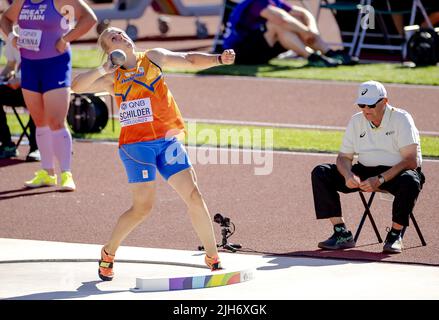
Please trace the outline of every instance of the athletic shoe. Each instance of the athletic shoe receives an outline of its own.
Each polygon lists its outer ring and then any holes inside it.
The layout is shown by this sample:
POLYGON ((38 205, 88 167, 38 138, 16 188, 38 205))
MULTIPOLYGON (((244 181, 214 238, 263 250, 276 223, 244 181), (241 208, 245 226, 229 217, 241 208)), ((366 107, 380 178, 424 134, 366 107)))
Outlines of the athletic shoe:
POLYGON ((46 186, 56 186, 57 182, 57 178, 56 174, 54 175, 49 175, 47 171, 43 169, 40 170, 39 170, 35 173, 35 177, 31 180, 25 182, 25 186, 31 188, 36 188, 46 186))
POLYGON ((211 269, 211 271, 221 270, 222 268, 220 260, 218 256, 210 257, 206 254, 205 257, 205 262, 207 266, 211 269))
POLYGON ((29 162, 34 162, 41 161, 41 157, 40 153, 38 149, 34 150, 29 151, 28 156, 27 154, 26 161, 29 162))
POLYGON ((401 253, 403 249, 402 238, 400 232, 399 234, 395 233, 388 229, 388 233, 385 241, 384 242, 383 252, 386 253, 401 253))
POLYGON ((325 56, 314 53, 308 57, 308 62, 307 66, 314 67, 335 67, 341 64, 340 63, 339 61, 325 56))
POLYGON ((325 55, 328 57, 333 59, 339 61, 340 64, 345 65, 355 65, 359 63, 359 59, 357 57, 353 57, 346 53, 342 50, 329 50, 325 55))
POLYGON ((113 279, 114 275, 113 271, 113 267, 115 256, 113 255, 108 254, 103 247, 101 250, 101 260, 99 260, 99 265, 98 274, 100 278, 104 281, 110 281, 113 279))
POLYGON ((13 144, 8 146, 2 145, 0 147, 0 159, 6 159, 14 157, 16 157, 20 154, 19 153, 15 145, 13 144))
POLYGON ((70 191, 75 191, 76 189, 76 188, 72 175, 72 173, 68 171, 64 171, 66 172, 62 172, 61 177, 61 190, 70 191))
POLYGON ((331 237, 326 240, 322 242, 318 243, 318 247, 322 249, 333 250, 352 248, 355 247, 356 244, 354 240, 351 232, 342 228, 336 227, 334 227, 334 233, 331 237))

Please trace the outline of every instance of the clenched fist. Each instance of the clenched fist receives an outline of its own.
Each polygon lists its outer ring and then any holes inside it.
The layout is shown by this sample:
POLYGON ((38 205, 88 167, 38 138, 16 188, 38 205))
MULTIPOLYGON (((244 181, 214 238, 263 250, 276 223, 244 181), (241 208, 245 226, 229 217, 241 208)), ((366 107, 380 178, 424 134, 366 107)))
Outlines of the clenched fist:
POLYGON ((223 52, 220 56, 219 60, 221 64, 228 65, 230 65, 234 63, 235 59, 235 53, 233 49, 227 49, 223 51, 223 52))

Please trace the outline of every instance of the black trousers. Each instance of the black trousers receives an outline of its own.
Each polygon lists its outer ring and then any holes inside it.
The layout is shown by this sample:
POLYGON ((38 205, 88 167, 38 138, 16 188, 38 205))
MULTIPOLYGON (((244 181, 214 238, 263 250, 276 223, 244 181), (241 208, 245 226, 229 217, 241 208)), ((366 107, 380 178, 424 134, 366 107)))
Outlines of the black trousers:
MULTIPOLYGON (((0 142, 4 145, 9 145, 12 143, 10 130, 7 124, 6 114, 3 107, 6 106, 21 106, 25 107, 25 103, 21 89, 13 89, 8 86, 4 85, 0 85, 0 142)), ((29 126, 30 130, 30 139, 29 143, 31 151, 38 149, 35 136, 35 124, 30 116, 30 122, 29 126)))
POLYGON ((276 42, 272 48, 265 39, 264 34, 266 30, 256 30, 249 33, 242 42, 238 44, 233 48, 236 52, 236 56, 235 63, 241 65, 251 65, 266 64, 270 60, 282 53, 288 51, 288 50, 281 46, 280 42, 276 42))
MULTIPOLYGON (((345 184, 345 179, 339 172, 335 164, 323 164, 314 168, 311 175, 315 210, 317 219, 325 219, 333 217, 341 217, 342 215, 339 192, 346 193, 358 192, 361 189, 349 189, 345 184)), ((419 194, 425 181, 425 177, 422 172, 420 167, 415 170, 405 170, 393 179, 382 184, 380 188, 395 196, 392 209, 392 221, 404 226, 409 226, 409 216, 413 209, 419 194)), ((391 167, 386 166, 368 167, 358 163, 353 165, 352 172, 359 176, 362 181, 384 172, 391 167)))

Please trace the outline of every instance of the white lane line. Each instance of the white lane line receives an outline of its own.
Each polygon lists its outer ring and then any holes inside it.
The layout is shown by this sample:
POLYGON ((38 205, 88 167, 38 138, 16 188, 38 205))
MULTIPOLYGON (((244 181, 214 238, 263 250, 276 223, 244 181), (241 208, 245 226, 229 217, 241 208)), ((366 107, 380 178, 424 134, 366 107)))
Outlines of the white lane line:
MULTIPOLYGON (((249 121, 231 120, 202 119, 194 118, 186 118, 187 121, 191 121, 196 122, 214 124, 221 124, 228 125, 226 124, 249 126, 253 126, 272 127, 279 128, 302 129, 324 130, 343 131, 347 128, 344 127, 336 126, 312 125, 283 123, 267 122, 249 121)), ((433 136, 439 136, 439 132, 435 131, 420 131, 420 135, 433 136)))
MULTIPOLYGON (((331 153, 323 152, 319 153, 315 152, 297 151, 268 150, 262 149, 253 149, 230 147, 226 147, 204 146, 194 146, 190 145, 185 147, 190 149, 207 150, 224 150, 245 152, 248 153, 248 152, 252 153, 255 152, 259 153, 264 152, 272 152, 273 154, 292 155, 306 156, 329 157, 327 156, 336 157, 338 153, 331 153)), ((111 141, 107 141, 87 139, 83 139, 75 138, 74 140, 78 142, 95 143, 113 145, 117 146, 119 142, 111 141)), ((431 159, 427 158, 427 159, 423 158, 423 162, 430 162, 439 163, 439 159, 431 159)))
MULTIPOLYGON (((186 118, 186 121, 191 122, 197 122, 211 124, 234 125, 248 126, 269 127, 280 128, 297 129, 318 130, 339 131, 343 131, 347 128, 339 126, 314 125, 285 123, 269 122, 250 121, 230 120, 206 119, 198 118, 186 118)), ((424 136, 439 136, 439 131, 420 131, 420 134, 424 136)), ((113 115, 112 118, 118 118, 118 115, 113 115)))

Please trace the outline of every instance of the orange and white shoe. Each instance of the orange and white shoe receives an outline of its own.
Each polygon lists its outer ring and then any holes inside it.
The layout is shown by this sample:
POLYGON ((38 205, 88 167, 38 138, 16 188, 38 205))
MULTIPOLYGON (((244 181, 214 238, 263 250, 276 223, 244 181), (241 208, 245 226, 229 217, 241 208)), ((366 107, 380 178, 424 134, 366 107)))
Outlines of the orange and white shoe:
POLYGON ((207 266, 212 270, 210 271, 215 271, 223 269, 218 255, 217 255, 213 257, 209 257, 206 253, 205 258, 205 262, 207 266))
POLYGON ((99 265, 98 274, 100 278, 104 281, 110 281, 112 280, 114 275, 113 270, 113 265, 115 256, 113 255, 108 254, 103 247, 101 250, 101 260, 99 260, 99 265))

